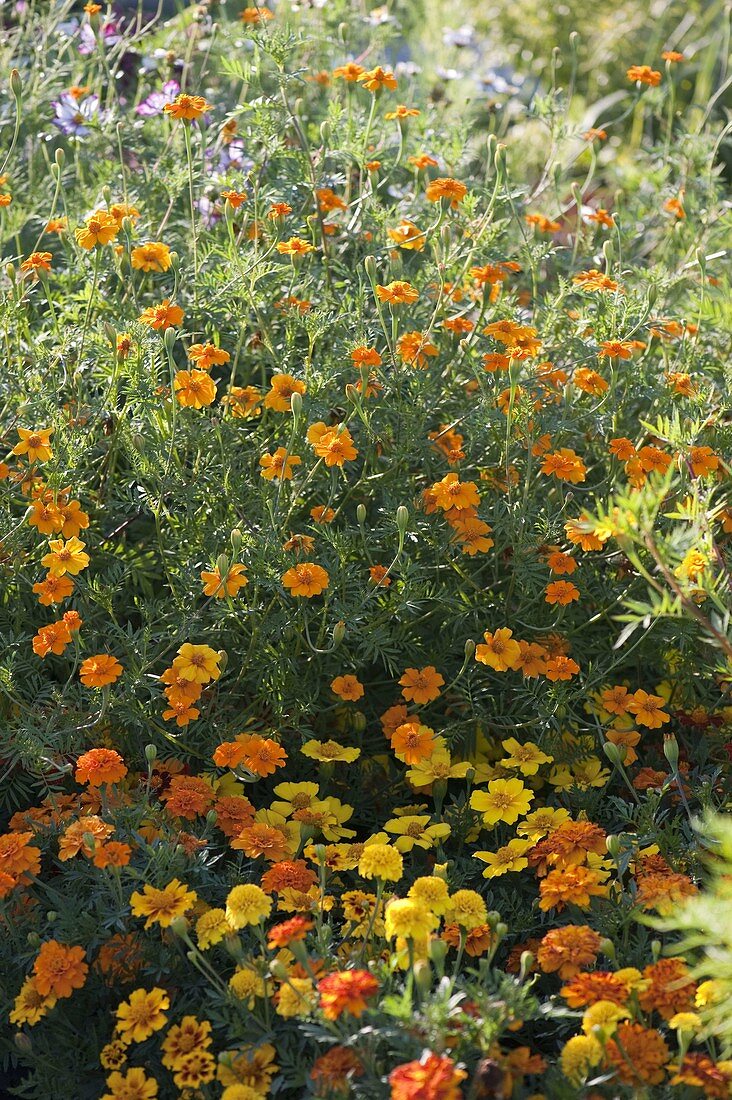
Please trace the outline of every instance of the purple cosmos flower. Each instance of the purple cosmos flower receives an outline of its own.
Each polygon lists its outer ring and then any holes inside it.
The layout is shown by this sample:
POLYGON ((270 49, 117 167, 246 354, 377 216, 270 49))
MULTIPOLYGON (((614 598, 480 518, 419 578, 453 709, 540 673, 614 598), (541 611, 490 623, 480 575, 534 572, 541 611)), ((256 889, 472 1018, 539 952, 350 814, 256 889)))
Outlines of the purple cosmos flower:
MULTIPOLYGON (((85 56, 94 52, 98 47, 97 35, 90 23, 85 22, 81 25, 80 34, 79 53, 85 56)), ((119 42, 122 36, 121 32, 123 25, 121 20, 113 20, 104 24, 101 30, 104 48, 108 48, 119 42)))
POLYGON ((218 166, 218 172, 225 173, 230 170, 234 170, 248 172, 253 168, 254 162, 245 153, 244 144, 241 139, 235 139, 229 143, 223 146, 220 151, 220 158, 218 166))
POLYGON ((79 137, 85 136, 90 132, 88 124, 92 122, 98 113, 99 99, 95 94, 78 101, 71 94, 63 93, 59 100, 52 103, 56 116, 52 121, 64 134, 79 137))
POLYGON ((169 80, 163 85, 161 90, 152 92, 146 99, 137 106, 136 113, 146 117, 151 117, 162 113, 165 106, 173 102, 180 91, 180 86, 178 82, 174 80, 169 80))

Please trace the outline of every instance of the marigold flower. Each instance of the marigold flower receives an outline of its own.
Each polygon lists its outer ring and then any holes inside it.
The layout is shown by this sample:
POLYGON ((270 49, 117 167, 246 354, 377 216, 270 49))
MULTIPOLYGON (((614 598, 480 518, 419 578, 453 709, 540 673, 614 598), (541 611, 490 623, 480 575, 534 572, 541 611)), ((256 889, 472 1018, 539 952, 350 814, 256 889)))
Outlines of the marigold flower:
POLYGON ((148 992, 142 988, 134 990, 127 1001, 120 1004, 116 1011, 117 1029, 122 1039, 128 1042, 142 1042, 166 1025, 168 1019, 164 1012, 170 1005, 168 994, 157 986, 148 992))
POLYGON ((305 383, 286 374, 273 376, 271 380, 271 389, 264 398, 264 406, 277 412, 287 412, 291 410, 291 398, 294 393, 304 394, 306 390, 305 383))
POLYGON ((391 1087, 390 1100, 459 1100, 461 1096, 460 1083, 468 1077, 466 1071, 457 1067, 450 1057, 427 1051, 420 1059, 397 1066, 389 1075, 389 1083, 391 1087))
POLYGON ((47 568, 51 576, 61 577, 66 574, 77 575, 89 565, 89 557, 84 551, 86 544, 74 536, 66 542, 62 539, 49 541, 50 551, 41 558, 41 564, 47 568))
POLYGON ((24 982, 15 1000, 13 1009, 9 1015, 9 1022, 19 1027, 24 1025, 33 1026, 51 1009, 55 1006, 57 998, 53 995, 44 995, 40 993, 33 977, 29 977, 24 982))
POLYGON ((137 320, 154 330, 165 331, 170 327, 178 325, 184 320, 184 312, 179 306, 170 304, 170 300, 166 298, 159 305, 146 308, 137 320))
POLYGON ((178 656, 174 659, 172 667, 182 679, 192 681, 198 684, 205 684, 212 680, 217 680, 221 674, 218 665, 220 658, 218 653, 205 644, 197 644, 185 643, 178 649, 178 656))
POLYGON ((165 272, 170 268, 172 261, 169 246, 161 242, 149 242, 132 249, 130 258, 133 269, 145 272, 165 272))
POLYGON ((109 654, 99 654, 85 659, 80 666, 80 680, 86 687, 101 687, 115 682, 122 675, 123 667, 117 659, 109 654))
POLYGON ((417 331, 411 331, 402 334, 397 343, 397 350, 403 361, 419 369, 425 369, 428 365, 428 357, 434 357, 438 355, 438 347, 430 341, 424 333, 417 331))
POLYGON ((380 92, 385 88, 390 91, 397 89, 397 81, 393 74, 390 70, 377 66, 371 70, 363 71, 356 77, 356 81, 372 93, 376 93, 380 92))
POLYGON ((436 671, 435 667, 430 665, 419 670, 412 668, 407 668, 398 683, 402 686, 402 696, 407 700, 421 705, 432 701, 440 696, 440 689, 445 683, 444 678, 436 671))
POLYGON ((449 200, 449 206, 455 209, 468 193, 468 187, 460 181, 450 177, 441 177, 433 180, 428 184, 425 194, 428 201, 437 202, 443 199, 449 200))
POLYGON ((659 71, 653 70, 649 65, 636 65, 631 67, 626 71, 627 78, 631 81, 644 84, 651 86, 656 86, 660 84, 662 75, 659 71))
POLYGON ((586 925, 577 925, 571 924, 563 927, 552 929, 544 936, 537 951, 537 960, 542 970, 546 973, 558 972, 560 978, 565 981, 574 977, 582 971, 594 965, 602 941, 598 933, 586 925))
POLYGON ((53 451, 50 445, 50 437, 53 433, 53 429, 30 430, 22 428, 16 428, 20 441, 13 448, 12 453, 19 456, 26 456, 29 463, 49 461, 53 456, 53 451))
POLYGON ((665 1080, 665 1068, 670 1058, 670 1051, 659 1032, 636 1023, 624 1022, 619 1025, 616 1033, 617 1043, 614 1038, 609 1039, 605 1048, 605 1055, 608 1063, 614 1070, 621 1083, 638 1088, 659 1084, 665 1080))
POLYGON ((178 403, 183 407, 198 409, 211 405, 215 399, 217 391, 216 385, 207 372, 200 370, 179 370, 174 374, 173 387, 178 403))
POLYGON ((316 564, 307 562, 297 564, 285 572, 282 577, 282 582, 292 596, 309 598, 319 595, 328 587, 330 578, 326 570, 316 564))
POLYGON ((204 596, 220 599, 237 596, 240 589, 246 586, 249 582, 246 576, 246 566, 241 563, 232 563, 223 579, 217 567, 210 571, 202 571, 200 575, 203 585, 204 596))
POLYGON ((636 722, 640 725, 655 729, 670 721, 670 716, 662 709, 666 701, 662 697, 647 693, 639 688, 628 701, 627 710, 634 715, 636 722))
POLYGON ((580 599, 580 593, 576 586, 570 582, 566 581, 555 581, 550 583, 546 586, 545 593, 545 602, 549 604, 557 604, 564 606, 580 599))
POLYGON ((605 896, 608 890, 601 882, 599 874, 592 869, 582 866, 571 866, 551 871, 540 883, 540 895, 539 908, 543 911, 555 908, 559 913, 569 902, 581 909, 589 909, 592 896, 605 896))
POLYGON ((358 1019, 368 1007, 367 1000, 375 996, 379 988, 378 980, 366 970, 353 969, 355 970, 341 971, 327 975, 318 982, 317 987, 320 998, 320 1006, 326 1019, 337 1020, 346 1012, 358 1019))
POLYGON ((343 467, 345 462, 354 460, 358 454, 358 450, 354 447, 352 437, 348 429, 344 426, 329 428, 322 422, 317 422, 308 429, 307 436, 308 442, 312 445, 317 456, 324 459, 326 466, 330 468, 334 466, 343 467))
POLYGON ((176 119, 187 121, 195 120, 201 118, 204 114, 213 109, 213 105, 209 103, 201 96, 179 93, 172 102, 165 105, 163 109, 165 113, 176 119))
POLYGON ((514 823, 522 816, 528 812, 530 804, 534 797, 533 793, 525 787, 520 779, 497 779, 489 781, 487 791, 475 790, 470 797, 470 807, 483 815, 483 823, 491 828, 500 821, 510 824, 514 823))
POLYGON ((403 874, 403 859, 401 854, 396 848, 386 844, 376 843, 366 845, 359 860, 358 867, 359 874, 364 878, 369 879, 375 878, 384 881, 399 881, 403 874))
POLYGON ((572 1085, 579 1086, 591 1075, 596 1066, 601 1062, 603 1055, 603 1048, 601 1044, 594 1036, 581 1034, 571 1037, 563 1047, 560 1059, 562 1071, 572 1085))
POLYGON ((195 903, 197 899, 196 893, 190 890, 176 878, 161 890, 145 883, 142 892, 134 891, 129 899, 133 916, 146 918, 144 927, 149 928, 156 924, 166 929, 176 917, 183 916, 195 903))
POLYGON ((379 283, 376 287, 376 294, 380 302, 388 303, 393 306, 407 304, 411 304, 418 300, 420 294, 410 283, 403 280, 395 280, 384 286, 379 283))
POLYGON ((88 965, 84 962, 85 952, 81 946, 71 947, 52 939, 42 944, 33 966, 35 989, 44 997, 66 998, 72 995, 74 989, 80 988, 84 985, 88 971, 88 965))
POLYGON ((272 454, 267 453, 260 457, 259 461, 261 468, 261 476, 267 480, 291 480, 294 475, 294 467, 302 463, 302 459, 297 455, 289 454, 286 448, 281 446, 272 454))
POLYGON ((332 691, 342 699, 349 701, 356 701, 364 696, 364 688, 362 683, 354 675, 348 674, 347 675, 339 676, 332 681, 330 686, 332 691))
POLYGON ((287 759, 287 755, 284 749, 273 739, 252 735, 253 736, 239 738, 239 743, 242 752, 241 761, 252 773, 262 776, 272 775, 278 767, 283 767, 287 759))
POLYGON ((76 765, 75 778, 77 782, 97 786, 105 783, 114 784, 123 779, 128 770, 120 754, 114 750, 103 748, 96 748, 90 750, 78 757, 76 765))
POLYGON ((85 225, 75 230, 75 237, 79 245, 86 250, 90 250, 100 245, 104 246, 112 242, 119 233, 120 225, 110 212, 103 210, 97 210, 87 219, 85 225))
POLYGON ((460 889, 450 896, 447 917, 461 927, 469 931, 485 924, 487 917, 487 909, 484 899, 475 891, 468 889, 460 889))
POLYGON ((231 927, 237 930, 247 926, 259 924, 271 913, 272 901, 259 886, 250 883, 236 886, 229 892, 226 902, 226 918, 231 927))
POLYGON ((39 272, 48 273, 51 269, 52 253, 43 251, 45 252, 32 252, 20 265, 22 271, 26 273, 31 273, 37 276, 39 272))
POLYGON ((521 650, 520 645, 513 637, 512 631, 507 628, 501 628, 492 633, 484 632, 484 644, 480 644, 476 647, 475 660, 480 663, 487 665, 499 673, 518 668, 521 657, 521 650))

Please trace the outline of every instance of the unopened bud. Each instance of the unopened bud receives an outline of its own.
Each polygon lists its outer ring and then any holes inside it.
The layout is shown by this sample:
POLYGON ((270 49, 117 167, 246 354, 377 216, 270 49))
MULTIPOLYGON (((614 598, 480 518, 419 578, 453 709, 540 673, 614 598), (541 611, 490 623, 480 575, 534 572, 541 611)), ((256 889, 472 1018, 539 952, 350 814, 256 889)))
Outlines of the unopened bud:
POLYGON ((432 982, 432 974, 430 965, 428 961, 424 959, 419 959, 414 964, 413 971, 417 985, 423 993, 427 993, 431 990, 432 982))
POLYGON ((16 270, 14 265, 10 262, 6 264, 5 270, 10 282, 14 284, 16 280, 16 270))
POLYGON ((614 943, 608 938, 603 938, 599 946, 599 949, 601 953, 612 960, 616 959, 616 951, 614 943))
POLYGON ((621 849, 620 839, 616 834, 611 834, 606 837, 606 848, 613 860, 617 862, 621 849))
POLYGON ((177 337, 176 329, 171 325, 165 330, 163 339, 164 341, 164 345, 168 354, 171 354, 177 337))
POLYGON ((507 935, 508 931, 508 925, 504 922, 499 922, 495 928, 495 934, 498 939, 501 940, 507 935))
POLYGON ((472 639, 466 639, 464 646, 464 655, 467 662, 473 657, 476 649, 476 642, 472 639))
POLYGON ((679 752, 679 746, 675 736, 672 732, 671 734, 664 734, 663 745, 664 754, 669 764, 674 772, 678 772, 679 752))
POLYGON ((660 957, 662 949, 662 944, 660 940, 654 939, 651 943, 650 947, 651 947, 652 960, 654 963, 657 962, 660 957))
POLYGON ((603 751, 610 762, 615 766, 622 766, 627 752, 627 746, 621 744, 620 746, 608 741, 603 743, 603 751))
POLYGON ((346 623, 342 620, 338 620, 333 629, 332 636, 334 648, 335 647, 339 646, 342 642, 345 636, 346 630, 346 623))
POLYGON ((434 938, 430 941, 428 951, 429 957, 438 970, 442 970, 447 953, 449 949, 449 945, 443 940, 439 938, 434 938))
POLYGON ((65 161, 65 153, 63 147, 58 147, 55 152, 54 156, 54 160, 59 169, 63 168, 65 161))
POLYGON ((182 936, 187 933, 189 925, 187 919, 182 915, 178 915, 172 919, 169 926, 175 935, 182 936))
POLYGON ((408 509, 402 505, 397 508, 395 519, 397 527, 402 536, 406 531, 409 518, 409 514, 408 509))
POLYGON ((526 950, 521 953, 520 960, 520 978, 523 979, 532 971, 535 960, 534 954, 530 951, 526 950))
POLYGON ((285 981, 289 976, 287 968, 281 960, 276 959, 271 962, 269 969, 271 976, 280 981, 285 981))
POLYGON ((226 554, 222 553, 216 558, 216 570, 218 571, 219 577, 223 579, 228 576, 229 569, 230 565, 229 560, 226 554))
POLYGON ((303 405, 303 401, 302 394, 298 392, 294 392, 291 396, 290 401, 291 410, 295 419, 298 419, 302 413, 303 405))
POLYGON ((228 655, 226 651, 222 649, 218 651, 219 667, 222 674, 226 668, 228 664, 228 655))
POLYGON ((367 256, 364 261, 364 267, 370 281, 373 283, 376 278, 376 262, 374 256, 367 256))
POLYGON ((609 269, 612 265, 614 257, 614 246, 612 240, 606 240, 603 244, 602 251, 605 262, 606 269, 609 269))
POLYGON ((55 922, 58 916, 57 912, 53 910, 47 912, 46 917, 47 921, 51 923, 55 922))
POLYGON ((33 1050, 32 1038, 27 1034, 22 1032, 18 1032, 14 1035, 13 1039, 15 1047, 22 1052, 28 1054, 33 1050))
POLYGON ((320 130, 321 142, 325 145, 328 143, 330 136, 330 126, 329 121, 325 120, 321 123, 320 130))
POLYGON ((17 100, 21 97, 23 88, 22 81, 18 68, 12 68, 10 76, 10 86, 14 96, 17 100))
POLYGON ((240 530, 237 528, 231 531, 230 540, 234 556, 237 556, 242 544, 242 535, 240 530))
POLYGON ((364 525, 366 518, 366 508, 362 503, 357 506, 356 511, 356 515, 357 521, 361 527, 364 525))
POLYGON ((110 323, 105 321, 103 325, 105 335, 116 352, 117 344, 117 334, 115 329, 110 323))
POLYGON ((494 930, 501 919, 501 914, 495 910, 490 910, 487 915, 486 920, 489 927, 494 930))

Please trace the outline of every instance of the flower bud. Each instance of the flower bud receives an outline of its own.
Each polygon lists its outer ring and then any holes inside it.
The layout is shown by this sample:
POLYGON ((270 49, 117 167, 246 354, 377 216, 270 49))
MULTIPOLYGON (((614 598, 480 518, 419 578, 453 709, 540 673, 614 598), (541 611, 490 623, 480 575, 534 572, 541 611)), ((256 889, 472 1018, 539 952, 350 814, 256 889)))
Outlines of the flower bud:
POLYGON ((662 949, 662 944, 660 940, 654 939, 651 943, 651 949, 652 959, 654 963, 657 962, 660 957, 662 949))
POLYGON ((430 941, 428 949, 429 958, 440 972, 443 968, 445 959, 450 946, 443 940, 436 937, 430 941))
POLYGON ((429 993, 432 986, 432 974, 430 965, 428 961, 424 959, 419 959, 414 964, 413 971, 418 988, 424 993, 429 993))
POLYGON ((330 126, 329 121, 325 120, 321 123, 320 130, 320 134, 321 140, 324 145, 327 145, 330 137, 330 126))
POLYGON ((627 746, 623 745, 617 745, 609 741, 603 743, 603 750, 606 756, 611 763, 616 766, 622 766, 627 752, 627 746))
POLYGON ((276 959, 272 961, 269 967, 269 972, 276 980, 285 981, 289 976, 287 968, 281 960, 276 959))
POLYGON ((14 284, 16 280, 16 271, 15 266, 11 263, 7 263, 5 269, 7 275, 11 283, 14 284))
POLYGON ((229 560, 226 554, 222 553, 216 558, 216 569, 222 579, 226 578, 228 576, 230 565, 229 560))
POLYGON ((599 946, 599 949, 601 953, 612 960, 615 960, 616 956, 616 951, 614 943, 609 938, 603 938, 599 946))
POLYGON ((26 938, 26 941, 29 947, 36 949, 40 947, 41 943, 41 939, 37 932, 29 932, 26 938))
POLYGON ((10 76, 10 86, 13 94, 17 101, 22 95, 22 87, 23 89, 22 80, 18 68, 12 68, 10 76))
POLYGON ((371 282, 374 283, 376 278, 376 262, 374 256, 367 256, 364 262, 364 267, 368 277, 371 282))
POLYGON ((298 392, 293 392, 290 399, 290 404, 293 415, 296 420, 301 416, 303 407, 303 401, 302 394, 298 392))
POLYGON ((366 508, 362 503, 357 506, 356 511, 356 515, 357 521, 361 527, 364 525, 366 518, 366 508))
POLYGON ((679 752, 679 748, 677 740, 674 733, 664 734, 663 743, 663 750, 666 758, 674 773, 678 772, 679 752))
POLYGON ((59 169, 63 168, 65 161, 65 153, 63 148, 60 147, 55 150, 54 159, 55 163, 59 169))
POLYGON ((606 270, 610 269, 612 265, 614 257, 614 248, 612 240, 606 240, 603 244, 602 251, 605 263, 606 270))
POLYGON ((189 925, 187 919, 182 915, 178 915, 172 919, 169 926, 174 934, 181 937, 187 933, 189 925))
POLYGON ((606 848, 613 860, 617 862, 621 849, 620 839, 616 834, 611 834, 606 837, 606 848))
POLYGON ((501 915, 497 910, 492 910, 488 912, 486 920, 490 928, 494 930, 501 919, 501 915))
POLYGON ((58 914, 55 910, 51 910, 47 912, 46 917, 47 921, 51 923, 55 922, 58 916, 58 914))
POLYGON ((476 649, 476 642, 472 639, 466 639, 464 646, 464 655, 467 662, 473 657, 476 649))
POLYGON ((332 637, 334 647, 339 646, 342 642, 345 636, 346 630, 346 623, 342 620, 338 620, 333 628, 332 637))
POLYGON ((165 330, 163 339, 164 341, 164 345, 168 354, 171 354, 177 335, 174 327, 170 326, 165 330))
POLYGON ((22 1052, 27 1054, 31 1052, 33 1048, 32 1039, 28 1034, 22 1032, 18 1032, 14 1035, 13 1039, 15 1047, 22 1052))
POLYGON ((242 536, 241 532, 237 527, 230 533, 230 540, 234 556, 237 556, 242 544, 242 536))
POLYGON ((224 650, 218 650, 219 663, 219 667, 222 674, 226 668, 228 664, 228 653, 224 650))
POLYGON ((155 744, 149 744, 145 746, 145 756, 147 761, 150 765, 154 764, 158 754, 155 744))
POLYGON ((402 536, 406 532, 409 515, 408 509, 402 505, 397 508, 395 519, 397 527, 402 536))
POLYGON ((520 978, 523 980, 531 971, 534 965, 535 959, 534 955, 531 951, 527 950, 521 953, 520 962, 520 978))

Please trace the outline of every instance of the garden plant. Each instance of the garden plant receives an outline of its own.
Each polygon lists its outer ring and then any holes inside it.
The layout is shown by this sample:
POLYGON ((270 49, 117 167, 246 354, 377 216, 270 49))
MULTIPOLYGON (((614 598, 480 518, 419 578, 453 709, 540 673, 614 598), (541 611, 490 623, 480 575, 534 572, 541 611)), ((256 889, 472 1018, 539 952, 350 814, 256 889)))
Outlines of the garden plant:
POLYGON ((81 4, 80 0, 8 0, 0 10, 0 1044, 0 1094, 36 1100, 476 1100, 732 1096, 732 837, 724 816, 732 790, 732 308, 730 304, 730 25, 727 5, 625 2, 631 33, 596 31, 573 0, 540 31, 534 0, 482 5, 354 0, 207 1, 191 6, 81 4))

